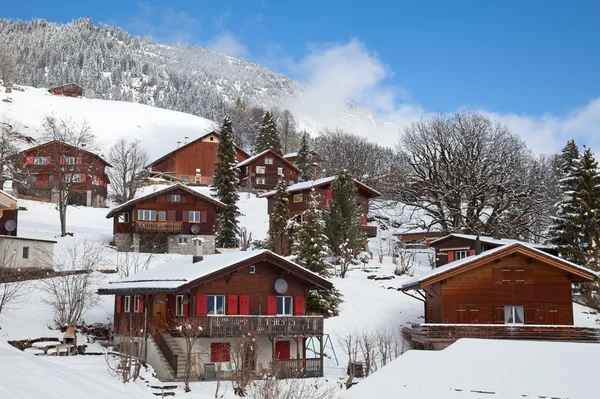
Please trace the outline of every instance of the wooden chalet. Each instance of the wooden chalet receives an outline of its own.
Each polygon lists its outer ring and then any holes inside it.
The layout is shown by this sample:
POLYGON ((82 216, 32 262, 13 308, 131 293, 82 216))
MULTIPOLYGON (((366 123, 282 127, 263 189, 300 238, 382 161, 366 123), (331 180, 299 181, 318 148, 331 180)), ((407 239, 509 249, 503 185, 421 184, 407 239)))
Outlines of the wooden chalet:
POLYGON ((453 234, 444 234, 444 236, 430 242, 429 246, 435 250, 435 266, 438 267, 454 261, 478 254, 485 251, 514 243, 518 243, 535 248, 553 255, 557 255, 557 251, 552 246, 498 237, 468 235, 466 234, 451 233, 453 234))
POLYGON ((67 84, 50 88, 48 91, 54 95, 57 95, 71 97, 83 97, 83 88, 74 82, 67 84))
POLYGON ((239 171, 240 187, 252 190, 273 190, 281 180, 285 181, 287 185, 292 185, 297 183, 301 172, 296 166, 285 159, 273 150, 269 149, 251 157, 237 164, 236 167, 239 171))
POLYGON ((113 218, 113 225, 114 243, 119 251, 128 252, 169 253, 191 254, 215 253, 215 234, 217 219, 216 215, 218 210, 225 207, 222 203, 187 186, 178 183, 160 190, 138 197, 110 210, 106 217, 113 218))
POLYGON ((99 287, 98 294, 115 295, 114 320, 116 343, 128 338, 128 331, 149 331, 144 357, 155 369, 159 378, 165 380, 182 378, 185 367, 185 342, 179 326, 186 324, 201 325, 201 332, 193 351, 193 378, 206 379, 228 379, 245 364, 245 371, 257 376, 276 374, 282 377, 318 377, 323 375, 323 317, 306 315, 306 294, 311 289, 332 289, 332 284, 327 280, 294 263, 267 250, 253 251, 234 251, 218 255, 209 255, 202 258, 184 257, 157 268, 99 287))
POLYGON ((424 249, 429 248, 431 243, 439 238, 444 237, 449 234, 445 232, 435 231, 411 231, 413 230, 394 234, 400 241, 402 246, 408 248, 417 248, 424 249))
POLYGON ((18 218, 18 212, 19 208, 17 204, 17 199, 12 196, 1 190, 0 191, 0 235, 7 236, 17 236, 18 218))
MULTIPOLYGON (((157 172, 170 178, 176 180, 189 184, 202 185, 212 185, 215 165, 219 160, 217 156, 217 150, 220 134, 214 131, 206 134, 190 142, 185 141, 182 145, 178 144, 176 149, 162 156, 145 167, 152 172, 157 172)), ((235 145, 236 153, 235 157, 238 163, 250 158, 250 155, 235 145)))
POLYGON ((416 291, 414 297, 423 301, 425 309, 425 323, 405 330, 414 342, 435 347, 444 347, 459 338, 489 338, 574 340, 599 339, 598 331, 589 332, 573 327, 573 313, 572 284, 589 282, 598 278, 596 273, 530 245, 514 242, 448 263, 421 276, 407 281, 400 287, 404 291, 416 291))
MULTIPOLYGON (((298 222, 302 222, 303 214, 308 208, 311 192, 314 189, 319 201, 319 206, 321 210, 327 208, 332 199, 331 184, 336 177, 329 177, 311 181, 303 182, 288 186, 290 218, 296 218, 298 222)), ((369 210, 369 200, 381 196, 381 194, 375 190, 354 179, 356 185, 358 200, 364 211, 364 215, 362 227, 368 237, 375 237, 377 233, 377 226, 372 226, 367 224, 367 217, 369 210)), ((268 211, 270 215, 273 214, 275 207, 275 191, 271 191, 259 196, 268 198, 268 211)))
POLYGON ((22 163, 22 172, 25 176, 25 183, 15 183, 14 188, 19 195, 25 195, 56 202, 57 189, 64 184, 70 184, 74 192, 70 204, 97 207, 105 206, 107 195, 107 187, 109 179, 105 169, 112 166, 100 156, 83 148, 79 148, 66 143, 55 140, 25 150, 15 156, 19 158, 17 162, 22 163))

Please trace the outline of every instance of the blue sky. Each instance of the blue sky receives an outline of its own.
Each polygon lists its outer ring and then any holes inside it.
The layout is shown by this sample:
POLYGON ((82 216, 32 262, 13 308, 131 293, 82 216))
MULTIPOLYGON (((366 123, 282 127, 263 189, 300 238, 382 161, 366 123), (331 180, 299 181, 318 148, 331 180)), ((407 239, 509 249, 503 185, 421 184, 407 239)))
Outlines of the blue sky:
POLYGON ((337 64, 342 70, 329 69, 335 78, 341 72, 348 80, 340 80, 333 90, 350 85, 344 94, 360 103, 394 115, 408 107, 415 112, 450 112, 460 108, 483 109, 506 120, 526 118, 518 130, 532 124, 543 131, 551 123, 560 123, 559 129, 568 130, 565 124, 581 113, 593 110, 593 125, 579 123, 578 131, 597 127, 600 90, 600 22, 600 1, 560 1, 556 0, 494 1, 316 1, 289 2, 285 1, 151 1, 137 2, 108 0, 100 2, 57 2, 40 1, 14 2, 3 8, 4 17, 21 19, 42 18, 55 22, 64 22, 83 17, 121 27, 132 34, 152 36, 157 42, 195 44, 211 47, 234 56, 241 56, 310 83, 330 80, 331 76, 315 70, 337 64))

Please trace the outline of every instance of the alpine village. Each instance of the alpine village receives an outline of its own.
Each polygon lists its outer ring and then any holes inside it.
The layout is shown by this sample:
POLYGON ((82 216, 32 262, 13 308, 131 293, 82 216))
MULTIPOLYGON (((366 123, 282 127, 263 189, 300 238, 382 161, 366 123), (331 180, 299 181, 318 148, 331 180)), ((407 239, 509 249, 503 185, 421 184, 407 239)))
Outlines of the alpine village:
MULTIPOLYGON (((262 95, 296 82, 261 66, 204 49, 165 46, 86 19, 58 25, 43 21, 0 20, 0 366, 0 397, 16 399, 82 397, 93 399, 166 397, 286 399, 433 398, 600 398, 595 364, 600 353, 600 172, 591 147, 577 134, 560 141, 563 150, 539 156, 498 114, 466 110, 445 114, 423 114, 396 129, 393 145, 378 144, 376 121, 370 131, 320 124, 276 94, 268 101, 262 95), (174 61, 202 65, 200 78, 174 61), (67 57, 60 40, 80 42, 67 57), (245 79, 246 94, 233 95, 238 79, 245 79)), ((343 114, 358 121, 367 110, 346 103, 343 114)))

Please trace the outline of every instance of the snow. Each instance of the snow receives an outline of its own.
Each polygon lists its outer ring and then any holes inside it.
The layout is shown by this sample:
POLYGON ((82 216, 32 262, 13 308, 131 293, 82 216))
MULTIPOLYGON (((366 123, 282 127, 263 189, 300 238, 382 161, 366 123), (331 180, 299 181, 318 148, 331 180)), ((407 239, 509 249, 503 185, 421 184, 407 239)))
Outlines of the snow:
POLYGON ((250 163, 259 158, 267 153, 272 152, 276 154, 273 150, 269 149, 268 149, 245 160, 237 164, 235 167, 238 168, 242 167, 250 163))
MULTIPOLYGON (((545 248, 549 249, 554 247, 550 245, 541 244, 511 239, 502 238, 498 239, 492 237, 486 236, 479 236, 479 240, 483 243, 487 243, 497 245, 507 245, 517 243, 531 247, 536 248, 545 248)), ((449 237, 453 237, 476 241, 477 237, 476 235, 470 235, 464 234, 452 233, 447 236, 439 238, 433 241, 432 241, 430 245, 434 245, 436 243, 449 237)))
MULTIPOLYGON (((329 176, 331 177, 326 177, 315 180, 297 183, 293 185, 288 186, 288 193, 306 190, 314 187, 318 187, 332 182, 337 176, 329 176)), ((354 179, 353 179, 355 183, 365 187, 374 192, 376 194, 373 196, 381 196, 380 193, 354 179)), ((268 197, 275 195, 276 191, 274 190, 260 195, 261 198, 268 197)))
POLYGON ((290 152, 292 153, 288 153, 284 155, 283 154, 283 158, 297 157, 298 156, 298 152, 290 152))
POLYGON ((590 399, 598 396, 595 361, 600 355, 600 345, 593 343, 568 343, 532 341, 461 339, 442 351, 409 351, 338 397, 342 399, 360 399, 370 397, 381 399, 405 397, 418 399, 461 398, 479 398, 512 399, 527 397, 567 398, 572 399, 590 399))

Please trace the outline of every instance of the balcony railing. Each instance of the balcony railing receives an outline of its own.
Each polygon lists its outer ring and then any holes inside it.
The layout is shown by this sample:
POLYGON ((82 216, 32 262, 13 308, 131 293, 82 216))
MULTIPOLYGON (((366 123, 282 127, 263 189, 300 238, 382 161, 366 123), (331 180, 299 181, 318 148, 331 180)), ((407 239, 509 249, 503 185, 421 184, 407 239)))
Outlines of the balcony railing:
POLYGON ((149 221, 135 221, 135 225, 136 231, 141 232, 159 232, 178 233, 182 232, 183 228, 183 222, 149 221))
POLYGON ((280 378, 298 378, 319 377, 323 376, 323 373, 321 359, 317 358, 311 359, 300 359, 278 360, 273 360, 273 373, 277 375, 280 378))
MULTIPOLYGON (((251 333, 261 335, 285 335, 283 336, 300 335, 308 336, 315 335, 322 335, 323 331, 323 316, 215 316, 207 316, 205 317, 200 317, 203 328, 202 337, 238 337, 251 333)), ((172 334, 177 336, 177 331, 173 329, 172 334)))

